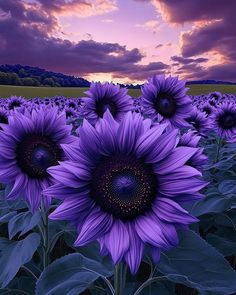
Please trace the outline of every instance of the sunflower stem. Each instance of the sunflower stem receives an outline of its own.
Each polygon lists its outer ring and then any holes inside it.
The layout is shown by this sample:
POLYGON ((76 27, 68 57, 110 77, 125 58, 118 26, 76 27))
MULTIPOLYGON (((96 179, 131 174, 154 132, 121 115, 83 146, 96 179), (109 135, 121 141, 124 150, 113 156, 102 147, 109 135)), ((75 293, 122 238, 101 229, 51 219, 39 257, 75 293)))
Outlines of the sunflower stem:
POLYGON ((43 237, 42 235, 43 243, 43 269, 45 269, 49 264, 49 246, 48 229, 48 214, 47 210, 43 201, 41 201, 42 220, 43 227, 42 230, 43 237))
POLYGON ((217 149, 216 153, 215 162, 216 164, 218 162, 219 158, 220 149, 222 144, 222 139, 220 138, 218 139, 217 140, 217 149))
POLYGON ((114 283, 115 295, 122 295, 124 286, 123 268, 123 264, 122 263, 118 263, 115 267, 114 278, 114 283))
POLYGON ((143 289, 155 282, 159 281, 160 280, 166 279, 166 276, 159 276, 161 277, 156 277, 150 278, 146 281, 135 291, 134 295, 137 295, 141 293, 143 289))
MULTIPOLYGON (((217 144, 216 155, 214 160, 214 164, 216 164, 218 162, 220 153, 220 150, 223 142, 221 138, 217 138, 216 140, 217 144)), ((214 175, 217 171, 217 168, 213 168, 213 171, 212 171, 214 175)))

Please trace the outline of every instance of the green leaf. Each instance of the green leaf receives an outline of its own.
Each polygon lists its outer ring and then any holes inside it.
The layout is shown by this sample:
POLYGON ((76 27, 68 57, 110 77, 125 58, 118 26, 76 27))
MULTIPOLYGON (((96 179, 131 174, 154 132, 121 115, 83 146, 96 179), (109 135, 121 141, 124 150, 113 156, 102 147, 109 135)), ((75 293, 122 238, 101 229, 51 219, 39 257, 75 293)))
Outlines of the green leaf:
POLYGON ((160 272, 167 276, 171 281, 181 283, 189 287, 197 289, 201 294, 227 295, 236 292, 236 274, 229 264, 219 252, 194 232, 189 230, 187 231, 179 231, 180 243, 178 247, 167 253, 161 255, 161 259, 157 266, 160 272))
POLYGON ((227 239, 220 236, 218 236, 213 234, 209 234, 207 237, 207 241, 216 248, 225 256, 235 255, 236 253, 236 241, 232 241, 228 240, 227 239))
POLYGON ((30 213, 32 212, 26 211, 28 212, 23 212, 16 215, 12 218, 10 220, 8 226, 9 238, 11 239, 19 232, 21 232, 21 235, 23 235, 27 232, 33 228, 38 224, 41 219, 41 216, 39 211, 35 212, 35 214, 30 213))
POLYGON ((3 215, 1 215, 0 219, 0 223, 5 223, 9 222, 10 219, 17 214, 17 211, 13 211, 8 213, 7 213, 3 215))
POLYGON ((40 237, 37 233, 32 233, 23 240, 16 242, 10 241, 4 238, 0 238, 0 248, 2 245, 2 250, 0 253, 0 287, 5 288, 8 284, 14 277, 17 273, 21 266, 30 261, 33 255, 37 249, 40 243, 40 237))
POLYGON ((94 260, 89 259, 78 253, 74 253, 65 256, 55 261, 46 268, 38 280, 36 288, 36 295, 59 295, 63 294, 72 295, 77 295, 85 290, 96 280, 100 277, 108 277, 112 275, 112 270, 105 267, 100 263, 94 260))

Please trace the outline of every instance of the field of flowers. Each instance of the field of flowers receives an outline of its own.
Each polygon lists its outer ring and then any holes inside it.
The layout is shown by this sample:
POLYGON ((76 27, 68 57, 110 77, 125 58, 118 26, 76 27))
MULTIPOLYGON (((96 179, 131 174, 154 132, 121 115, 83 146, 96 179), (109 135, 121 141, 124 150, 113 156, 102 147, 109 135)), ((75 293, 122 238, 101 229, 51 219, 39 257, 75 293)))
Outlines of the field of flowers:
POLYGON ((128 95, 128 90, 112 84, 95 82, 85 93, 85 97, 73 98, 58 97, 26 99, 14 96, 0 101, 0 295, 90 295, 110 294, 115 295, 236 295, 236 99, 236 95, 217 92, 196 96, 188 96, 184 81, 162 75, 150 78, 141 89, 141 96, 135 99, 128 95))

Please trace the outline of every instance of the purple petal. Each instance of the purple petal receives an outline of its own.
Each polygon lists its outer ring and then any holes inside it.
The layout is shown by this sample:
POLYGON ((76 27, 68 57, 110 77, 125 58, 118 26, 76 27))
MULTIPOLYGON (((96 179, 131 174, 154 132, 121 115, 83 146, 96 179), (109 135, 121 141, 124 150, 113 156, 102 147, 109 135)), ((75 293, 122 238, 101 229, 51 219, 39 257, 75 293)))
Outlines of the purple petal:
POLYGON ((104 238, 105 240, 105 245, 108 250, 110 253, 114 264, 116 264, 121 261, 121 260, 128 249, 129 247, 129 234, 126 225, 120 220, 115 220, 112 227, 109 232, 108 232, 104 238))
POLYGON ((158 143, 154 149, 146 156, 145 161, 148 163, 155 163, 167 157, 173 150, 177 145, 178 141, 178 139, 177 135, 179 132, 176 128, 169 133, 170 134, 165 134, 159 137, 158 143))
POLYGON ((198 221, 198 219, 192 216, 184 209, 178 204, 172 200, 165 198, 159 198, 161 197, 157 198, 153 204, 153 210, 157 217, 164 221, 172 223, 190 224, 198 221))
POLYGON ((113 221, 112 216, 104 212, 103 212, 98 208, 96 208, 90 213, 84 222, 78 237, 74 244, 76 246, 82 246, 87 244, 97 239, 106 233, 111 228, 113 221))
POLYGON ((133 228, 133 224, 127 224, 127 228, 129 233, 129 239, 130 243, 129 244, 129 248, 125 255, 125 260, 126 262, 129 266, 130 270, 133 275, 138 271, 142 258, 144 247, 144 245, 142 241, 139 237, 135 232, 133 228))
POLYGON ((168 157, 164 159, 160 162, 154 165, 154 171, 159 174, 167 174, 172 172, 176 169, 182 166, 195 154, 197 150, 196 148, 186 147, 177 147, 168 157))
POLYGON ((120 152, 125 154, 129 154, 134 148, 137 138, 142 134, 143 130, 142 117, 138 114, 133 114, 129 111, 127 114, 121 122, 117 132, 118 136, 118 140, 120 152))
POLYGON ((154 213, 150 212, 149 211, 148 216, 141 216, 135 220, 135 228, 137 233, 143 242, 149 243, 150 244, 156 247, 162 248, 167 250, 171 247, 170 246, 165 237, 159 225, 156 221, 156 219, 154 213))
POLYGON ((93 201, 87 196, 83 196, 85 197, 80 197, 66 198, 63 203, 56 208, 49 216, 50 219, 56 220, 67 219, 69 220, 78 218, 81 213, 86 210, 89 212, 93 207, 93 201))
POLYGON ((207 183, 203 180, 192 177, 190 178, 185 178, 176 180, 172 180, 160 182, 159 187, 159 192, 164 195, 167 196, 173 197, 176 195, 184 193, 187 194, 196 193, 207 185, 207 183))
POLYGON ((148 154, 154 149, 155 149, 158 144, 158 139, 165 129, 166 129, 167 125, 168 124, 160 124, 150 129, 144 134, 138 138, 136 145, 136 154, 140 157, 146 156, 148 154))

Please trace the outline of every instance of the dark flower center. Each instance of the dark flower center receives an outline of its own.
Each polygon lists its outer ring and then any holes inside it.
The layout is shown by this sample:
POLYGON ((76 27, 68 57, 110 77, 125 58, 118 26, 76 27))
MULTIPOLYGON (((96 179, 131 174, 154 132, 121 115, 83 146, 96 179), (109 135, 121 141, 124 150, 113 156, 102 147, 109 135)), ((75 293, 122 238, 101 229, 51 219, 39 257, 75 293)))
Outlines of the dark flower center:
POLYGON ((109 110, 113 117, 115 117, 117 113, 117 107, 115 103, 108 98, 104 98, 98 101, 97 100, 96 107, 96 112, 98 116, 102 118, 105 112, 109 109, 109 110))
POLYGON ((68 118, 72 116, 73 116, 73 115, 72 111, 68 110, 66 112, 66 118, 68 118))
POLYGON ((210 101, 209 104, 213 106, 216 106, 216 103, 214 101, 210 101))
POLYGON ((231 113, 226 113, 222 115, 219 119, 219 124, 221 128, 226 129, 230 129, 236 126, 236 118, 235 114, 231 113))
POLYGON ((216 100, 220 99, 219 98, 219 95, 217 94, 213 94, 210 96, 216 100))
POLYGON ((172 97, 167 94, 166 94, 162 93, 164 94, 159 94, 156 98, 154 106, 157 112, 161 114, 163 117, 168 118, 172 117, 175 114, 176 110, 176 103, 173 97, 172 97))
POLYGON ((94 170, 91 185, 91 196, 96 202, 102 210, 111 214, 117 218, 124 220, 130 220, 142 214, 151 208, 151 204, 157 193, 157 185, 158 185, 156 176, 152 169, 151 165, 143 163, 143 161, 130 156, 118 155, 111 158, 106 157, 102 158, 94 170))
POLYGON ((195 120, 192 118, 187 118, 186 121, 193 126, 193 128, 197 130, 198 132, 200 128, 201 127, 200 122, 195 120))
POLYGON ((20 107, 21 106, 21 102, 19 101, 12 101, 14 102, 10 103, 9 108, 11 110, 15 108, 16 107, 20 107))
POLYGON ((8 124, 8 120, 7 116, 6 116, 2 114, 1 116, 0 114, 0 123, 7 124, 8 124))
POLYGON ((210 115, 212 112, 211 108, 207 107, 204 107, 203 110, 207 115, 210 115))
POLYGON ((16 156, 17 162, 20 167, 29 177, 34 178, 45 178, 48 176, 47 171, 47 167, 58 165, 58 163, 61 159, 62 150, 58 147, 59 146, 48 137, 39 135, 31 135, 23 139, 18 145, 16 149, 16 156))
POLYGON ((76 104, 73 102, 71 102, 67 105, 72 108, 76 108, 76 104))

